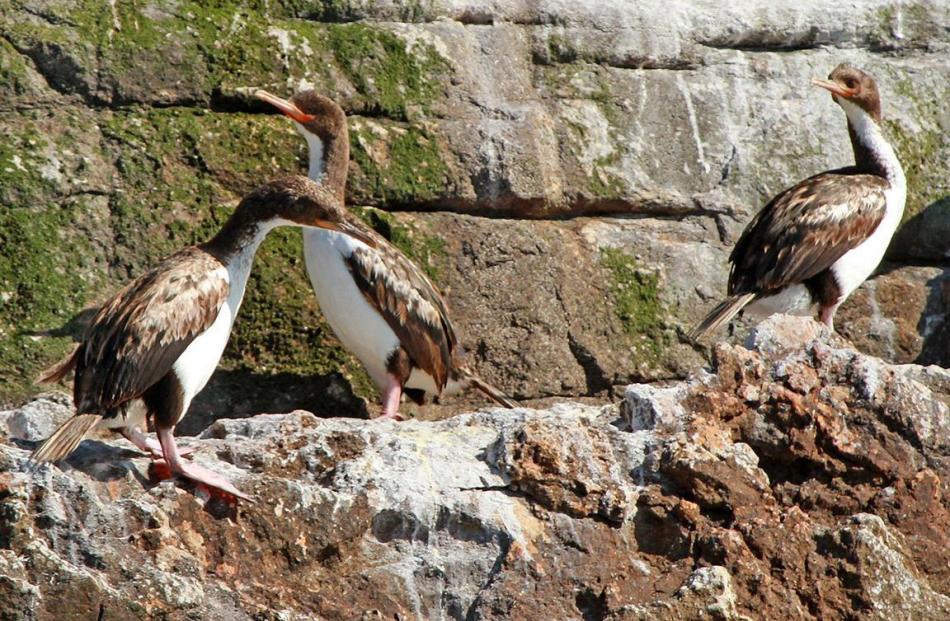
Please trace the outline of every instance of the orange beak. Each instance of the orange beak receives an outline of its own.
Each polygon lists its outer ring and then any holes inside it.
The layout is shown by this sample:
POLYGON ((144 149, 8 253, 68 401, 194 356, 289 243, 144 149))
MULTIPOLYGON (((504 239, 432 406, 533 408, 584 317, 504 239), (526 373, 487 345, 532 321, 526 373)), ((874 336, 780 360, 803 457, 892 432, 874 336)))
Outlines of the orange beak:
POLYGON ((263 90, 259 89, 254 93, 257 98, 274 106, 284 114, 297 122, 304 124, 314 120, 316 116, 307 114, 300 110, 296 105, 289 101, 278 97, 263 90))
POLYGON ((833 81, 816 78, 812 80, 813 84, 829 91, 834 95, 849 99, 856 94, 856 89, 849 89, 833 81))

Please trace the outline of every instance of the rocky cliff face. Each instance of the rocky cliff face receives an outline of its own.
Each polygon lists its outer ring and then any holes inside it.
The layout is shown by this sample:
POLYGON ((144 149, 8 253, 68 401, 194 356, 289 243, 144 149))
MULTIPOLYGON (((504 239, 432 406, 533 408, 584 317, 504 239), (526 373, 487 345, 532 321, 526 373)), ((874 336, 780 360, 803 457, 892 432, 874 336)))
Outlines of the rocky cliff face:
MULTIPOLYGON (((683 377, 706 357, 678 338, 725 289, 727 251, 746 221, 775 191, 816 171, 845 164, 851 159, 842 113, 808 81, 847 61, 878 76, 885 101, 886 128, 906 166, 910 187, 907 222, 878 276, 842 310, 844 332, 863 350, 897 362, 949 364, 947 271, 948 117, 950 10, 943 2, 771 3, 564 2, 342 1, 103 2, 13 0, 0 7, 0 114, 7 136, 0 151, 0 401, 11 403, 36 392, 29 378, 67 349, 90 307, 174 248, 208 237, 243 191, 278 173, 303 169, 303 144, 289 125, 250 99, 249 89, 262 86, 284 94, 308 84, 339 100, 350 114, 352 153, 348 200, 398 213, 367 211, 367 218, 424 265, 445 291, 474 366, 520 398, 617 395, 628 382, 683 377)), ((372 389, 358 365, 335 343, 311 298, 300 264, 299 233, 276 233, 263 250, 224 367, 195 407, 203 424, 217 416, 306 408, 322 414, 362 414, 372 389)))
POLYGON ((585 619, 945 619, 950 617, 949 374, 950 138, 950 9, 945 2, 722 2, 283 0, 170 1, 9 0, 0 11, 0 320, 0 534, 0 619, 585 619), (235 507, 166 480, 122 440, 88 440, 64 466, 29 469, 27 452, 71 412, 65 395, 38 393, 30 378, 68 349, 96 304, 166 253, 210 236, 244 191, 277 174, 304 170, 304 144, 288 124, 248 96, 258 86, 286 95, 307 84, 339 100, 349 114, 352 152, 347 200, 375 227, 419 262, 444 291, 472 363, 484 377, 537 408, 469 413, 472 401, 414 410, 421 421, 375 424, 362 420, 374 391, 358 364, 339 347, 323 321, 302 271, 298 232, 275 232, 261 251, 225 361, 180 427, 199 448, 194 459, 224 471, 259 502, 235 507), (867 69, 880 80, 888 133, 903 161, 910 185, 908 211, 885 264, 840 310, 838 337, 805 320, 777 319, 707 350, 681 338, 725 288, 728 249, 762 202, 794 180, 851 161, 843 114, 811 81, 842 61, 867 69))
POLYGON ((168 481, 156 483, 148 461, 123 440, 87 441, 63 467, 27 467, 28 449, 70 411, 60 398, 43 398, 0 416, 9 438, 0 443, 0 605, 4 619, 425 619, 922 619, 946 619, 950 613, 950 507, 946 501, 950 471, 950 374, 936 366, 892 365, 861 353, 808 319, 776 317, 759 327, 746 346, 717 346, 712 372, 663 386, 628 385, 623 404, 594 407, 565 402, 544 410, 492 410, 433 422, 379 423, 349 419, 320 419, 305 411, 217 421, 195 441, 197 460, 225 472, 258 501, 235 508, 168 481))

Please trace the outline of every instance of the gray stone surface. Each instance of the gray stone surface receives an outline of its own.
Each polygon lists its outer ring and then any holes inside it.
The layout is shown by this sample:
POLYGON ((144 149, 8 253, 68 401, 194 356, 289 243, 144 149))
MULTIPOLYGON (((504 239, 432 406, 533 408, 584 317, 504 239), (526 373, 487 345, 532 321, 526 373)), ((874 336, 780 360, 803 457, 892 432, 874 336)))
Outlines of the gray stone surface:
MULTIPOLYGON (((225 474, 257 501, 238 505, 182 482, 160 481, 160 470, 123 440, 104 436, 88 440, 63 465, 26 464, 31 444, 6 433, 0 436, 0 609, 6 619, 60 620, 64 601, 78 618, 129 619, 376 619, 732 619, 774 618, 823 619, 850 617, 942 619, 950 608, 947 479, 950 469, 950 409, 926 386, 926 368, 891 364, 860 353, 801 318, 777 316, 761 325, 746 347, 720 345, 712 372, 663 387, 630 385, 624 405, 589 406, 567 401, 543 409, 489 410, 436 421, 384 422, 318 418, 306 411, 216 421, 191 443, 196 462, 225 474)), ((0 421, 61 418, 59 398, 44 398, 0 417, 0 421)))

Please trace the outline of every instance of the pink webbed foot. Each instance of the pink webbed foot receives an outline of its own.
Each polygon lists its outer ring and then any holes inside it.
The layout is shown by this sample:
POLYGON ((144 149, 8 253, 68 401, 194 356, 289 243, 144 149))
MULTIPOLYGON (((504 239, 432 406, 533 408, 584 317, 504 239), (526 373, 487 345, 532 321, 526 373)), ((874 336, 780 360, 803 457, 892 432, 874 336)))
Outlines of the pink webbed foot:
POLYGON ((402 385, 398 378, 388 373, 387 378, 387 383, 383 390, 381 401, 384 412, 373 420, 379 422, 389 420, 394 420, 399 421, 404 419, 399 412, 399 408, 402 391, 402 385))
POLYGON ((181 463, 181 469, 177 470, 169 466, 167 461, 162 459, 155 462, 156 466, 167 468, 167 476, 175 475, 191 481, 200 487, 205 487, 213 495, 215 491, 229 495, 246 501, 253 502, 253 498, 237 489, 226 477, 197 464, 191 463, 181 463))
POLYGON ((155 462, 158 465, 165 465, 171 472, 208 488, 212 491, 216 490, 246 501, 254 501, 251 497, 238 490, 228 479, 217 473, 196 464, 183 462, 171 429, 157 429, 158 440, 163 451, 163 459, 155 462))

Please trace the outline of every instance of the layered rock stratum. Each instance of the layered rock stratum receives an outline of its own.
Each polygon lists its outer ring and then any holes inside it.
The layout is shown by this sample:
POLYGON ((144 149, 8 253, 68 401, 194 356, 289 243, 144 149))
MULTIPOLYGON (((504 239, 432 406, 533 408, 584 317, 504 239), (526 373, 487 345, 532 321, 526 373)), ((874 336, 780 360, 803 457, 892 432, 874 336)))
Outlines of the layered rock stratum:
POLYGON ((588 406, 566 401, 545 409, 487 410, 438 421, 376 422, 343 418, 321 419, 306 411, 218 420, 193 441, 196 461, 226 473, 257 501, 233 506, 171 481, 158 482, 148 459, 123 440, 88 441, 62 467, 26 465, 30 448, 71 411, 60 397, 44 397, 0 416, 9 438, 0 443, 0 603, 3 619, 494 619, 675 620, 698 619, 946 619, 950 613, 950 409, 950 373, 935 366, 892 365, 862 353, 809 319, 775 317, 759 327, 746 346, 721 344, 710 371, 665 386, 630 384, 620 405, 588 406))

